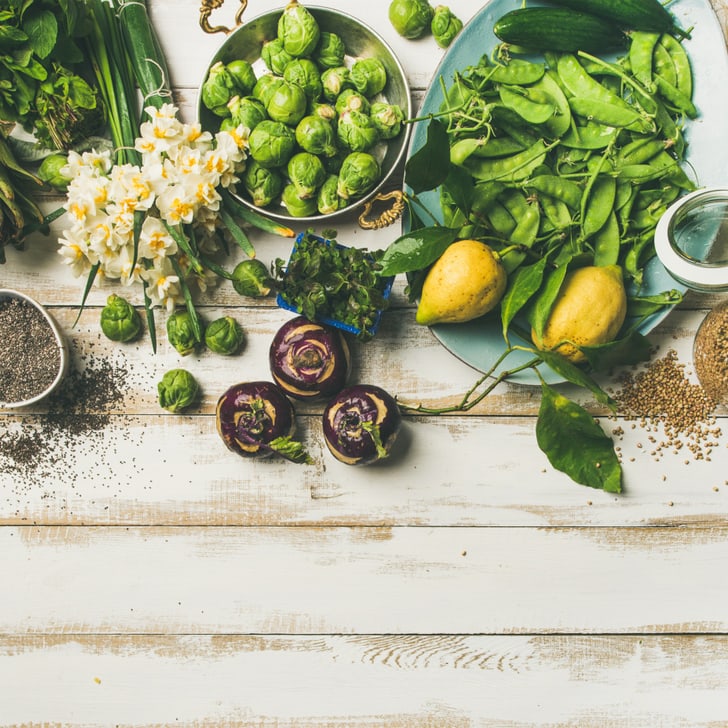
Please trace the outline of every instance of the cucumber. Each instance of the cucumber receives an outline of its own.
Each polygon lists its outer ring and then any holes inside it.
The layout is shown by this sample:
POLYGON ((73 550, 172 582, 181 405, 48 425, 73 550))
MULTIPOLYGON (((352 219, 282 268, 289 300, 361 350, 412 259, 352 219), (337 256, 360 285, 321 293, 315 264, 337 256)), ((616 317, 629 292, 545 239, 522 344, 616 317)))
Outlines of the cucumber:
POLYGON ((598 16, 607 20, 622 28, 631 30, 662 33, 668 33, 688 37, 687 33, 679 28, 674 18, 666 8, 657 0, 546 0, 557 5, 598 16))
POLYGON ((493 29, 496 36, 505 43, 540 51, 551 51, 570 52, 583 51, 593 53, 607 52, 627 46, 627 36, 612 22, 592 14, 579 12, 567 8, 529 7, 510 11, 496 21, 493 29))

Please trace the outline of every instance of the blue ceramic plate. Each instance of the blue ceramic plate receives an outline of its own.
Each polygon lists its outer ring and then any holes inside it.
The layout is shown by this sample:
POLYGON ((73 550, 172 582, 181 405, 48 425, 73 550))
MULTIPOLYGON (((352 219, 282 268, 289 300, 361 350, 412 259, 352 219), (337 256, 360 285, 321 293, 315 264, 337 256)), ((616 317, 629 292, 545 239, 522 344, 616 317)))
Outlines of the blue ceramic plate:
MULTIPOLYGON (((728 147, 725 143, 726 119, 728 115, 728 56, 722 31, 716 16, 708 0, 676 0, 668 7, 682 28, 692 28, 692 37, 684 43, 693 65, 694 83, 694 101, 700 116, 689 123, 686 135, 688 143, 687 161, 692 174, 696 175, 699 186, 723 186, 728 179, 728 147)), ((431 81, 418 116, 423 116, 438 111, 443 100, 441 80, 449 87, 455 73, 477 63, 484 54, 490 54, 499 42, 492 31, 495 21, 507 12, 522 6, 521 0, 489 0, 461 31, 443 58, 431 81)), ((484 372, 489 370, 505 349, 499 317, 489 316, 462 324, 437 325, 432 327, 433 334, 450 352, 475 369, 484 372)), ((684 292, 686 288, 671 277, 656 257, 648 263, 642 294, 649 295, 672 289, 684 292)), ((426 142, 427 123, 416 123, 413 129, 408 152, 408 159, 426 142)), ((438 190, 417 195, 429 210, 442 222, 438 190)), ((639 329, 645 335, 667 316, 669 308, 644 320, 639 329)), ((537 385, 540 381, 531 369, 512 376, 511 381, 537 385)), ((528 360, 528 353, 514 352, 506 358, 504 368, 509 369, 528 360)), ((543 368, 544 379, 553 383, 564 381, 547 368, 543 368)), ((405 233, 409 223, 404 220, 405 233)))

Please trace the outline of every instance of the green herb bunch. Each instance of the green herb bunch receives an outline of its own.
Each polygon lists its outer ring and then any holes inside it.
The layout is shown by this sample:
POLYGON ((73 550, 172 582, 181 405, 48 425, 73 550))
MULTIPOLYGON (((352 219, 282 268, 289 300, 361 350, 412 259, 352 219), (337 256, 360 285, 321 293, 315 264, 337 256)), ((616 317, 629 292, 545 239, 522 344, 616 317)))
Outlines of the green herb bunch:
POLYGON ((387 281, 380 273, 381 267, 379 260, 383 252, 343 246, 337 243, 335 231, 324 231, 324 239, 315 235, 311 229, 300 235, 289 260, 276 259, 273 268, 275 286, 283 300, 311 320, 332 319, 358 330, 359 339, 371 338, 371 330, 377 319, 378 314, 388 306, 388 300, 385 294, 387 281))

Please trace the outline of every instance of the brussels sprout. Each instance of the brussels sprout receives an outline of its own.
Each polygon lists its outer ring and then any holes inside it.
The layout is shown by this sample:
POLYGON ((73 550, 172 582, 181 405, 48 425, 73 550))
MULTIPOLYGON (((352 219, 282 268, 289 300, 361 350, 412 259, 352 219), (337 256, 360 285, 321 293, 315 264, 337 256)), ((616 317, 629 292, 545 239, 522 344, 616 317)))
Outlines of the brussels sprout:
POLYGON ((242 176, 242 184, 253 204, 259 207, 267 207, 279 196, 282 190, 284 181, 282 174, 275 169, 264 167, 251 158, 247 164, 242 176))
POLYGON ((251 132, 248 140, 250 156, 263 167, 270 168, 286 165, 292 154, 296 143, 294 131, 284 123, 267 119, 259 123, 251 132))
POLYGON ((337 137, 340 143, 348 149, 355 152, 361 152, 366 151, 372 147, 379 139, 379 135, 376 127, 370 117, 366 114, 355 111, 345 111, 339 118, 337 126, 337 137))
POLYGON ((369 114, 371 105, 368 99, 354 88, 348 88, 343 90, 336 100, 334 106, 337 115, 341 115, 346 111, 356 111, 369 114))
POLYGON ((344 160, 339 174, 337 192, 344 199, 359 197, 365 194, 380 180, 381 170, 379 163, 371 154, 364 152, 351 152, 344 160))
POLYGON ((141 330, 141 318, 135 308, 125 299, 115 294, 111 294, 101 312, 100 317, 100 327, 105 336, 115 342, 127 342, 135 338, 141 330))
POLYGON ((422 37, 429 30, 434 11, 432 7, 427 0, 392 0, 388 12, 390 22, 398 34, 409 39, 414 39, 422 37))
POLYGON ((462 30, 463 22, 453 14, 449 7, 443 5, 439 5, 434 8, 434 12, 431 24, 431 31, 438 45, 443 48, 447 48, 452 42, 457 34, 462 30))
POLYGON ((331 123, 320 116, 312 115, 304 117, 299 123, 295 130, 295 136, 297 144, 305 151, 317 155, 322 155, 329 157, 336 153, 336 134, 331 123))
POLYGON ((286 52, 280 39, 274 38, 263 43, 261 51, 261 58, 269 69, 275 74, 282 75, 287 64, 294 59, 292 55, 286 52))
POLYGON ((166 328, 169 343, 176 349, 179 354, 186 356, 194 352, 197 347, 201 342, 197 339, 191 317, 186 309, 181 309, 171 314, 167 320, 166 328))
POLYGON ((224 117, 229 115, 228 103, 237 92, 235 79, 222 61, 217 61, 210 69, 207 78, 203 83, 200 91, 202 103, 211 111, 218 116, 224 117))
POLYGON ((387 81, 387 73, 382 61, 375 57, 369 57, 360 59, 354 62, 350 72, 350 77, 356 89, 361 93, 367 97, 371 97, 379 93, 385 88, 387 81))
POLYGON ((246 95, 250 94, 257 81, 255 72, 251 64, 247 61, 243 59, 237 59, 227 63, 226 68, 233 78, 236 87, 238 91, 239 95, 246 95))
POLYGON ((252 91, 251 95, 259 100, 266 106, 270 98, 278 87, 278 86, 284 82, 284 78, 271 74, 264 74, 259 77, 252 91))
POLYGON ((191 406, 197 398, 199 393, 199 384, 193 375, 185 369, 177 368, 166 372, 157 386, 159 406, 173 413, 181 412, 191 406))
POLYGON ((287 173, 291 183, 295 186, 299 197, 303 199, 307 198, 314 197, 318 189, 323 183, 326 177, 326 173, 322 162, 319 157, 311 153, 305 151, 294 154, 289 161, 287 167, 287 173))
POLYGON ((238 351, 244 342, 245 336, 242 328, 238 322, 231 316, 224 316, 213 321, 207 326, 204 337, 206 346, 213 352, 223 355, 233 355, 238 351))
POLYGON ((403 109, 398 105, 385 102, 374 102, 371 106, 370 113, 370 117, 374 125, 377 129, 379 133, 379 137, 386 140, 391 139, 399 135, 405 116, 403 109))
POLYGON ((316 196, 303 198, 300 196, 296 187, 293 183, 289 183, 284 187, 281 198, 284 205, 291 216, 298 217, 308 217, 317 214, 317 207, 316 196))
POLYGON ((322 92, 325 99, 329 101, 334 101, 341 93, 345 88, 353 88, 353 83, 350 78, 350 72, 348 68, 343 66, 326 69, 321 75, 322 92))
POLYGON ((232 284, 234 289, 239 295, 256 298, 262 298, 271 294, 273 283, 270 273, 264 263, 260 260, 256 258, 252 258, 243 260, 235 266, 232 275, 232 284))
POLYGON ((37 171, 37 176, 44 182, 56 190, 62 191, 66 190, 70 179, 61 174, 61 169, 68 164, 67 155, 60 153, 56 153, 48 156, 43 159, 37 171))
POLYGON ((311 60, 306 58, 299 58, 291 61, 285 68, 283 76, 286 81, 296 84, 301 87, 309 100, 314 101, 318 99, 322 93, 322 84, 319 70, 315 63, 311 60))
POLYGON ((295 57, 310 56, 316 47, 320 37, 320 31, 317 21, 308 9, 301 5, 295 0, 291 0, 285 8, 278 21, 277 28, 277 36, 282 42, 285 51, 295 57))
POLYGON ((323 215, 331 214, 347 206, 347 201, 340 197, 338 193, 338 176, 335 174, 329 174, 317 193, 317 208, 319 213, 323 215))
POLYGON ((339 35, 335 33, 326 31, 321 31, 319 42, 314 52, 314 59, 321 68, 333 68, 339 66, 343 66, 346 52, 345 44, 339 35))
POLYGON ((337 115, 335 107, 328 103, 312 103, 309 110, 310 115, 316 116, 332 123, 336 121, 337 115))
POLYGON ((241 125, 251 130, 261 122, 267 118, 265 107, 261 101, 253 96, 235 96, 231 100, 228 105, 230 112, 229 122, 233 128, 241 125))
POLYGON ((272 120, 295 126, 306 113, 307 99, 305 92, 299 85, 281 80, 265 104, 267 114, 272 120))
POLYGON ((338 148, 336 152, 332 157, 323 157, 324 166, 327 172, 328 173, 338 175, 342 166, 344 159, 350 154, 350 150, 343 148, 338 148))

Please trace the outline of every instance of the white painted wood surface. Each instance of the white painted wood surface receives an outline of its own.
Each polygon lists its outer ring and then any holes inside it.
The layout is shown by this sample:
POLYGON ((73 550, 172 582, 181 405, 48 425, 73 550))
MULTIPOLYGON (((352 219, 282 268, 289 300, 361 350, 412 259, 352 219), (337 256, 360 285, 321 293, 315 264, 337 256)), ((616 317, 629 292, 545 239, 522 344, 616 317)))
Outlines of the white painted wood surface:
MULTIPOLYGON (((97 316, 110 287, 95 289, 74 328, 82 285, 58 262, 53 238, 33 240, 24 252, 9 251, 0 281, 48 303, 70 337, 76 369, 113 362, 124 393, 103 412, 80 411, 77 418, 100 414, 98 429, 76 440, 59 431, 48 442, 48 453, 31 463, 0 461, 0 726, 285 726, 410 728, 416 726, 728 726, 728 590, 724 573, 728 557, 728 424, 724 407, 716 412, 721 433, 708 458, 696 462, 682 451, 655 457, 646 427, 624 417, 612 419, 584 394, 564 386, 620 440, 626 491, 618 497, 579 486, 552 469, 534 441, 539 391, 503 383, 474 410, 458 417, 407 417, 400 448, 391 461, 364 470, 342 466, 327 453, 320 431, 320 405, 299 406, 300 432, 315 459, 311 465, 245 461, 226 451, 215 431, 214 404, 224 388, 241 379, 268 377, 267 351, 272 335, 288 316, 269 302, 244 302, 224 283, 201 301, 208 317, 230 310, 243 324, 249 337, 243 354, 231 359, 205 354, 181 360, 162 335, 156 356, 145 339, 128 347, 111 345, 98 335, 97 316), (155 383, 166 369, 183 364, 198 376, 204 393, 199 409, 176 417, 158 409, 155 383)), ((418 327, 398 281, 393 306, 374 342, 354 346, 354 378, 379 383, 406 402, 454 403, 478 376, 418 327)), ((191 0, 150 0, 151 14, 169 61, 182 114, 193 119, 200 76, 223 36, 206 36, 197 25, 199 5, 191 0)), ((346 1, 335 5, 374 26, 397 51, 419 101, 442 55, 432 40, 405 41, 388 25, 386 0, 346 1)), ((692 295, 650 335, 660 355, 674 348, 689 374, 693 333, 717 297, 692 295)), ((41 409, 0 413, 3 437, 39 431, 44 415, 41 409)), ((383 247, 398 231, 365 232, 345 216, 339 226, 340 237, 368 247, 383 247)), ((286 257, 289 242, 252 232, 260 258, 286 257)), ((450 6, 466 21, 480 8, 480 1, 456 0, 450 6)), ((237 3, 228 0, 215 19, 230 23, 237 3)), ((249 17, 278 5, 250 0, 249 17)), ((726 4, 715 0, 716 14, 726 29, 726 4)))

